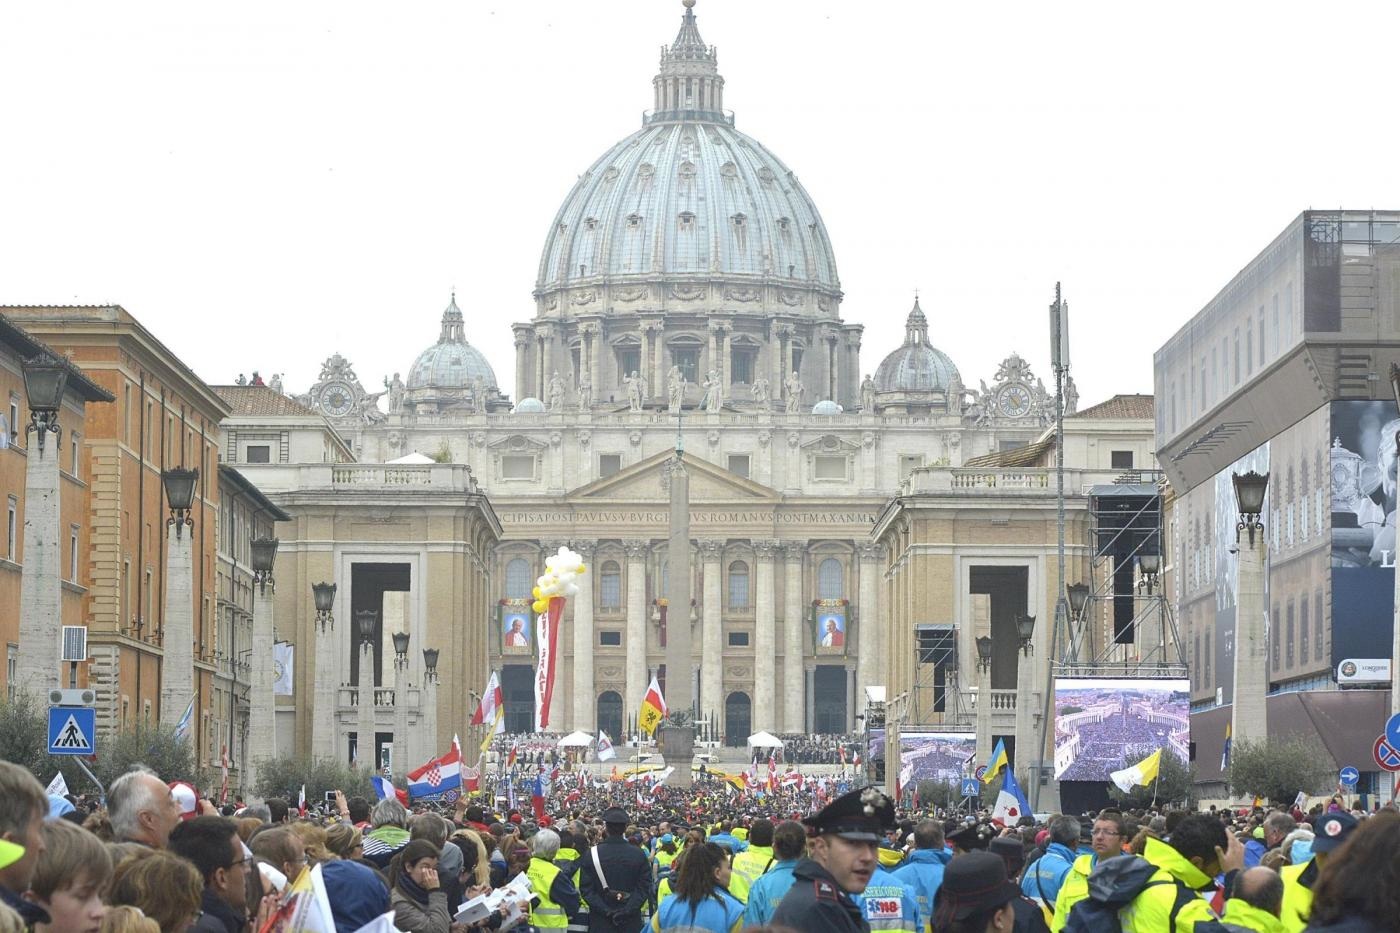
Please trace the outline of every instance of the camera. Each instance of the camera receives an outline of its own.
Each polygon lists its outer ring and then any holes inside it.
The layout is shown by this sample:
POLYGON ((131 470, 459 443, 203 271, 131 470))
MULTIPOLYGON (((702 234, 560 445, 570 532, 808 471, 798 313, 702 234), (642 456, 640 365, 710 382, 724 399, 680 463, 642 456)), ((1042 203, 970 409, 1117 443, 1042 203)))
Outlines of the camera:
POLYGON ((329 804, 334 804, 336 800, 336 795, 335 791, 326 791, 324 797, 325 802, 329 804))

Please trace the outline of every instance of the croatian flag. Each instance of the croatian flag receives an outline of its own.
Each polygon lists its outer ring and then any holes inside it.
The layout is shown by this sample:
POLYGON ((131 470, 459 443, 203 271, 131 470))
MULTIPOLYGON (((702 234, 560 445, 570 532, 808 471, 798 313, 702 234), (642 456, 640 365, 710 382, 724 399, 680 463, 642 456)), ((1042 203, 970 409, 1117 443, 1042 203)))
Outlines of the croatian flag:
POLYGON ((461 784, 461 759, 459 749, 455 741, 452 750, 444 756, 432 760, 406 775, 408 782, 408 793, 411 798, 440 796, 450 791, 460 792, 461 784))

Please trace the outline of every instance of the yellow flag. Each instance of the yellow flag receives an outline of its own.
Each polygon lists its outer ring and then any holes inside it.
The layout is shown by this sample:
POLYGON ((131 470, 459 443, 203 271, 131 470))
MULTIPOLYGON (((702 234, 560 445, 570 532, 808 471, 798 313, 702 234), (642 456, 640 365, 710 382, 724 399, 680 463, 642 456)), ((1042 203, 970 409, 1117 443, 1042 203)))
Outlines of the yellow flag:
POLYGON ((667 708, 656 677, 653 676, 642 703, 638 718, 638 726, 640 730, 650 736, 666 713, 667 708))

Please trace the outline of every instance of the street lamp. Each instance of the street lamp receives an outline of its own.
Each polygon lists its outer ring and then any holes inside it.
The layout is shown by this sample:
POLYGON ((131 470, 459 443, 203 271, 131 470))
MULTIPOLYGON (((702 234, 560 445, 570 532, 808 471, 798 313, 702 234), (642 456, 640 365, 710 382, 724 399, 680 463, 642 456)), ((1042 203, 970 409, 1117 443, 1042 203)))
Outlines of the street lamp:
POLYGON ((332 612, 337 588, 335 583, 320 582, 312 585, 314 603, 316 614, 316 621, 322 632, 333 628, 334 621, 332 612))
POLYGON ((1242 474, 1235 473, 1232 477, 1239 516, 1237 527, 1237 543, 1240 531, 1247 531, 1250 545, 1253 548, 1256 531, 1262 531, 1263 527, 1260 517, 1269 479, 1269 473, 1261 474, 1254 471, 1242 474))
POLYGON ((1161 559, 1160 555, 1146 554, 1139 556, 1138 561, 1139 570, 1142 576, 1142 585, 1146 590, 1149 596, 1153 593, 1157 584, 1160 571, 1161 559))
POLYGON ((1090 587, 1086 584, 1079 583, 1066 585, 1066 593, 1072 615, 1077 622, 1082 619, 1090 594, 1090 587))
POLYGON ((182 529, 185 525, 193 526, 193 521, 190 515, 199 475, 198 469, 189 469, 182 467, 175 467, 162 472, 162 480, 171 515, 166 524, 175 526, 177 538, 181 537, 182 529))
POLYGON ((254 583, 260 587, 260 591, 265 594, 270 583, 275 593, 275 582, 273 574, 273 568, 279 543, 277 538, 253 538, 251 545, 251 560, 254 577, 254 583))
POLYGON ((1023 652, 1028 656, 1033 653, 1032 641, 1036 620, 1035 616, 1020 615, 1017 619, 1018 634, 1020 639, 1020 646, 1023 652))
POLYGON ((58 416, 68 377, 68 367, 64 361, 46 352, 41 352, 34 357, 26 360, 22 364, 25 387, 31 418, 28 430, 37 431, 38 451, 43 452, 46 432, 52 431, 57 436, 60 432, 58 416))
POLYGON ((392 640, 395 652, 395 665, 401 667, 406 668, 408 663, 407 655, 410 638, 408 632, 397 632, 392 635, 392 640))
POLYGON ((355 612, 357 631, 359 635, 362 649, 367 651, 374 641, 377 618, 377 612, 372 609, 364 609, 355 612))
POLYGON ((423 653, 425 668, 425 679, 435 683, 437 680, 437 666, 440 653, 440 650, 435 648, 424 648, 423 653))
POLYGON ((989 636, 983 636, 975 639, 979 669, 989 670, 991 665, 993 639, 989 636))

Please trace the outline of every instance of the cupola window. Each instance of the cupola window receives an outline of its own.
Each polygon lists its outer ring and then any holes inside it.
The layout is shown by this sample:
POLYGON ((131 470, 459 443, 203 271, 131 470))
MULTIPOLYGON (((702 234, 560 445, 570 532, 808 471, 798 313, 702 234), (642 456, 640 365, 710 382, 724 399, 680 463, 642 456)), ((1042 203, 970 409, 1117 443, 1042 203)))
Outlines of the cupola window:
POLYGON ((679 228, 683 231, 687 231, 693 229, 696 217, 694 213, 687 211, 678 214, 679 228))
POLYGON ((634 213, 627 216, 627 224, 629 228, 636 228, 640 227, 642 220, 642 215, 634 213))

